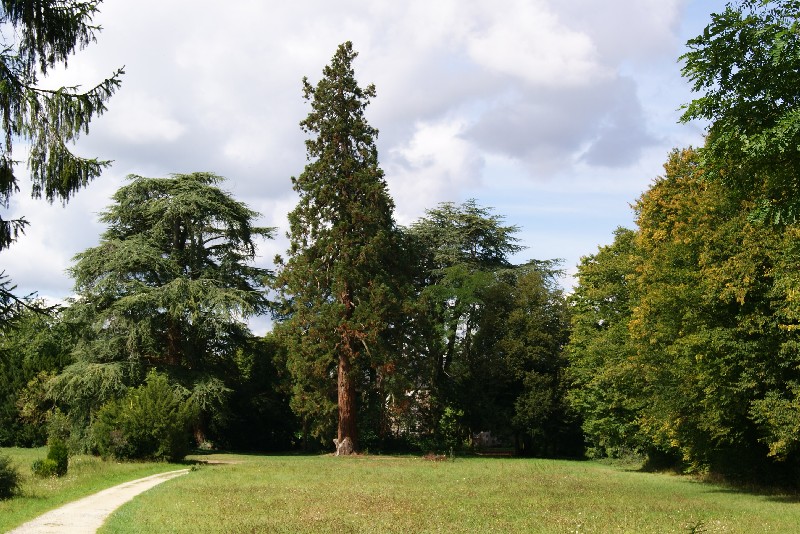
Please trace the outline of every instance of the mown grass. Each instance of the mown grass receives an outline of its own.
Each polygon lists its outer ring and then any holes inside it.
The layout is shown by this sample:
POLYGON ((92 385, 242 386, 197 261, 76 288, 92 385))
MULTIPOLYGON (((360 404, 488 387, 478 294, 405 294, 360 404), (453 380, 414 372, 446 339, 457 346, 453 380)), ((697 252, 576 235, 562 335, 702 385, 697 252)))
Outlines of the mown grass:
POLYGON ((435 463, 418 458, 367 456, 347 458, 296 456, 211 455, 204 459, 234 463, 207 466, 152 489, 115 512, 100 533, 203 532, 284 532, 289 533, 400 532, 638 532, 797 532, 800 524, 800 505, 795 497, 744 493, 675 476, 637 472, 599 463, 525 459, 467 458, 435 463))
POLYGON ((36 460, 46 458, 47 447, 35 449, 9 448, 0 448, 0 454, 10 456, 22 476, 21 494, 11 499, 0 502, 0 532, 5 532, 51 509, 123 482, 166 471, 176 469, 174 465, 159 463, 128 463, 106 462, 91 456, 74 456, 70 458, 68 472, 64 477, 43 479, 33 476, 30 465, 36 460))

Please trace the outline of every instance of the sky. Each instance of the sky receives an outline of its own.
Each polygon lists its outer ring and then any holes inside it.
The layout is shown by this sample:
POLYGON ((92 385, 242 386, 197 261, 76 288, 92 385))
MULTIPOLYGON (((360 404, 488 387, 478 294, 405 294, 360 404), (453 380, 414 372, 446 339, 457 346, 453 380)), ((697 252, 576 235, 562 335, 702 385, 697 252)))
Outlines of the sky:
MULTIPOLYGON (((275 254, 286 252, 287 214, 298 201, 290 182, 306 165, 305 137, 298 124, 310 111, 302 96, 302 77, 316 83, 340 43, 350 40, 359 55, 354 65, 360 85, 375 84, 378 92, 365 113, 371 125, 379 130, 377 145, 399 225, 409 225, 441 202, 474 200, 519 228, 519 243, 527 248, 511 260, 563 259, 565 289, 570 290, 580 258, 611 242, 617 226, 634 227, 632 204, 660 174, 670 149, 703 144, 704 123, 679 124, 680 108, 694 97, 677 61, 689 39, 699 34, 726 2, 718 0, 420 0, 393 2, 382 0, 304 0, 293 2, 178 0, 104 0, 94 21, 103 27, 96 40, 41 84, 47 88, 79 84, 89 88, 124 65, 123 86, 73 149, 79 154, 113 160, 113 165, 65 206, 30 198, 30 182, 24 182, 3 217, 25 216, 31 224, 20 241, 0 254, 0 268, 19 286, 17 291, 59 301, 73 293, 68 271, 74 255, 97 244, 104 229, 97 217, 130 174, 152 177, 206 170, 227 177, 221 187, 262 214, 257 224, 278 227, 277 238, 260 244, 257 265, 272 268, 275 254)), ((254 322, 256 331, 268 328, 267 320, 254 322)))

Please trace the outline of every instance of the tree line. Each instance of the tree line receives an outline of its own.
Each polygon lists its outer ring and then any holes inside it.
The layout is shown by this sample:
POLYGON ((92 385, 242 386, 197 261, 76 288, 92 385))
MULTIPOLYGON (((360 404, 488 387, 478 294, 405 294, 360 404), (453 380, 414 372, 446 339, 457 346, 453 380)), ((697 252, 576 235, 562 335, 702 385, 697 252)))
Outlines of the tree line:
POLYGON ((703 95, 686 106, 683 120, 704 119, 711 122, 704 146, 672 151, 665 165, 665 172, 635 203, 636 229, 617 229, 614 242, 582 260, 574 293, 571 340, 569 346, 570 404, 582 414, 584 433, 591 453, 612 456, 629 450, 647 454, 654 464, 676 465, 690 471, 714 471, 751 480, 797 482, 800 475, 800 358, 798 334, 799 249, 797 207, 800 200, 800 140, 797 115, 800 42, 797 2, 746 1, 727 6, 696 39, 689 41, 683 73, 703 95))
POLYGON ((579 451, 577 421, 564 419, 563 350, 568 328, 566 301, 557 281, 560 274, 554 261, 513 265, 509 257, 520 250, 515 227, 504 224, 503 217, 473 201, 440 204, 407 229, 397 225, 375 144, 376 131, 362 115, 376 89, 357 85, 352 64, 357 54, 349 42, 340 46, 316 86, 303 79, 303 93, 312 111, 300 125, 307 134, 308 166, 292 182, 300 202, 289 215, 289 249, 272 271, 251 266, 260 240, 271 238, 275 229, 256 227, 257 214, 222 190, 223 177, 201 172, 158 178, 131 176, 100 217, 107 228, 97 245, 76 255, 71 270, 75 293, 67 305, 47 315, 32 302, 5 322, 2 340, 4 394, 0 443, 32 445, 54 436, 76 449, 120 457, 177 457, 187 450, 176 442, 192 438, 194 445, 253 449, 332 448, 335 438, 339 452, 461 448, 477 431, 489 431, 522 451, 535 454, 579 451), (260 339, 246 327, 249 316, 272 313, 275 331, 260 339), (170 420, 181 432, 162 427, 170 420))
POLYGON ((45 314, 31 300, 15 299, 4 313, 0 341, 0 444, 32 445, 56 435, 75 448, 116 456, 179 457, 191 438, 194 445, 269 450, 292 447, 338 451, 447 450, 472 445, 480 432, 516 453, 546 456, 645 456, 650 464, 792 482, 797 481, 800 378, 798 360, 798 178, 797 76, 800 59, 797 3, 744 0, 729 4, 687 48, 683 72, 701 96, 686 106, 683 120, 705 119, 711 123, 704 147, 673 150, 663 173, 635 203, 636 229, 617 229, 613 243, 582 259, 573 293, 564 294, 558 261, 511 262, 521 251, 516 227, 476 201, 435 205, 410 227, 397 226, 375 142, 377 131, 363 117, 376 88, 357 84, 352 64, 357 55, 350 43, 341 44, 316 85, 303 79, 303 94, 311 110, 302 124, 309 164, 291 183, 300 200, 289 216, 289 248, 270 271, 251 266, 260 240, 271 238, 275 229, 254 226, 259 215, 221 189, 223 178, 210 173, 178 174, 163 178, 130 177, 101 217, 107 228, 99 244, 74 257, 75 297, 64 307, 45 314), (274 330, 260 339, 248 331, 247 318, 266 312, 274 318, 274 330), (157 422, 140 423, 161 409, 181 432, 153 435, 157 422))

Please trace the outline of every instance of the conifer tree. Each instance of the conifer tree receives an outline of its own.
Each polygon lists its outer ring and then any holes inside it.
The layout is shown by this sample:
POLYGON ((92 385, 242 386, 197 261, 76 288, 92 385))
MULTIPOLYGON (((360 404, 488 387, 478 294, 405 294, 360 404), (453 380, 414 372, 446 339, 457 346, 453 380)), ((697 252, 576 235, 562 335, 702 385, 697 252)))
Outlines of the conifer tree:
POLYGON ((359 379, 384 355, 387 332, 393 327, 390 317, 395 305, 396 278, 391 273, 399 255, 397 249, 398 236, 393 218, 393 206, 382 171, 379 167, 375 139, 378 133, 365 119, 364 110, 375 93, 375 86, 359 87, 351 64, 357 55, 349 41, 340 46, 315 87, 304 77, 303 92, 312 109, 300 127, 312 137, 306 141, 308 163, 300 176, 292 178, 293 187, 300 197, 296 208, 289 214, 290 244, 287 261, 277 258, 279 269, 278 287, 283 296, 285 320, 278 330, 288 344, 289 366, 294 378, 292 407, 317 437, 324 439, 334 415, 338 411, 337 440, 341 445, 348 437, 357 448, 357 400, 359 379), (336 375, 336 405, 333 404, 331 380, 336 375))
POLYGON ((116 191, 113 204, 100 217, 109 226, 98 245, 78 254, 72 271, 78 296, 64 315, 82 333, 71 353, 75 361, 54 379, 53 392, 60 404, 65 405, 76 427, 86 423, 105 401, 121 396, 127 388, 141 383, 148 369, 163 371, 189 391, 200 408, 201 419, 194 435, 203 440, 208 421, 224 406, 235 354, 251 337, 245 320, 248 316, 266 311, 267 301, 262 289, 269 271, 249 264, 255 259, 257 240, 271 237, 272 229, 253 225, 258 214, 217 187, 222 178, 211 173, 191 173, 162 178, 129 177, 130 183, 116 191))
MULTIPOLYGON (((0 207, 8 209, 12 195, 20 191, 20 176, 12 145, 21 141, 30 143, 27 165, 32 183, 32 195, 37 198, 44 196, 48 202, 58 201, 67 202, 71 196, 99 175, 108 162, 76 155, 67 146, 82 133, 87 133, 90 121, 105 111, 105 104, 118 88, 123 70, 119 69, 108 78, 87 90, 77 87, 45 87, 43 82, 53 68, 67 65, 68 59, 74 52, 96 40, 95 34, 100 29, 91 22, 102 0, 2 0, 0 8, 0 88, 0 207)), ((17 297, 14 293, 15 287, 4 273, 0 271, 0 327, 24 306, 31 306, 29 299, 17 297)), ((28 223, 24 217, 13 219, 0 213, 0 251, 9 247, 24 230, 28 223)))

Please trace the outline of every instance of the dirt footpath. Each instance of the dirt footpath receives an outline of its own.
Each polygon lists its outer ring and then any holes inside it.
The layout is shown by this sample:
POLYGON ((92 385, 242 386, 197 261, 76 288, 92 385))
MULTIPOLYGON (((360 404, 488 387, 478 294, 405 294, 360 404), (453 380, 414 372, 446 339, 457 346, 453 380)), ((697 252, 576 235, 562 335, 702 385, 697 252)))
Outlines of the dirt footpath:
POLYGON ((84 534, 95 533, 105 520, 113 511, 139 494, 165 481, 187 473, 189 468, 158 474, 121 484, 73 502, 51 511, 9 532, 8 534, 84 534))

